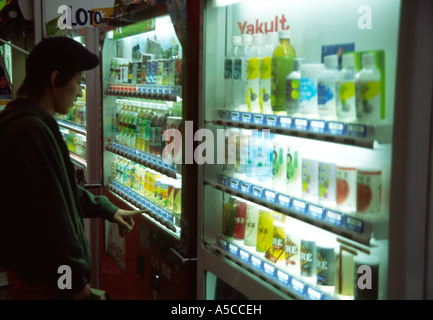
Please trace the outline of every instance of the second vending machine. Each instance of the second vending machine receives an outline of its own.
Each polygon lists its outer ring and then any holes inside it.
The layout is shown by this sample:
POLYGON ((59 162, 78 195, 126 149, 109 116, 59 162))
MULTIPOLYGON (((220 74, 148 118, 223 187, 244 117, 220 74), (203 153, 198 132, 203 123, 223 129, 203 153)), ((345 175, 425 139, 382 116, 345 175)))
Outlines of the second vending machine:
MULTIPOLYGON (((414 212, 425 212, 423 208, 417 210, 395 203, 409 203, 415 194, 422 194, 423 187, 399 194, 400 182, 411 176, 409 166, 401 170, 401 160, 409 157, 420 165, 423 148, 409 154, 401 151, 408 141, 397 136, 403 131, 406 136, 428 131, 430 126, 411 128, 402 120, 419 114, 413 101, 404 104, 395 96, 412 94, 402 83, 409 80, 404 75, 405 65, 400 60, 406 50, 405 41, 416 38, 415 31, 407 22, 409 12, 415 12, 416 5, 409 1, 322 1, 318 0, 300 1, 210 1, 204 1, 201 128, 207 135, 202 147, 206 149, 205 165, 200 176, 198 270, 198 296, 207 299, 239 298, 262 299, 310 299, 317 300, 385 299, 392 297, 406 278, 390 281, 402 264, 424 265, 426 259, 422 250, 413 249, 417 264, 401 251, 398 243, 406 245, 424 234, 400 234, 395 227, 414 217, 414 212)), ((420 146, 420 139, 409 141, 411 147, 420 146)), ((428 167, 424 166, 420 176, 428 176, 428 167)), ((431 97, 431 87, 422 94, 431 97)), ((421 15, 422 21, 428 21, 428 15, 421 15)))
POLYGON ((163 135, 168 129, 182 133, 185 120, 191 120, 195 106, 193 91, 194 80, 190 81, 187 74, 192 74, 196 66, 193 58, 195 53, 193 41, 185 37, 186 31, 195 21, 189 18, 191 9, 184 4, 176 9, 173 1, 150 1, 134 5, 123 5, 115 6, 113 30, 106 33, 102 53, 103 99, 103 142, 104 194, 119 207, 126 209, 147 209, 147 212, 136 217, 134 230, 124 238, 120 237, 115 224, 105 223, 101 267, 101 286, 114 299, 195 299, 195 264, 196 260, 195 243, 195 211, 188 207, 190 197, 195 197, 196 185, 194 174, 189 174, 190 167, 183 166, 181 161, 182 149, 176 149, 176 154, 168 152, 163 156, 173 138, 163 135))

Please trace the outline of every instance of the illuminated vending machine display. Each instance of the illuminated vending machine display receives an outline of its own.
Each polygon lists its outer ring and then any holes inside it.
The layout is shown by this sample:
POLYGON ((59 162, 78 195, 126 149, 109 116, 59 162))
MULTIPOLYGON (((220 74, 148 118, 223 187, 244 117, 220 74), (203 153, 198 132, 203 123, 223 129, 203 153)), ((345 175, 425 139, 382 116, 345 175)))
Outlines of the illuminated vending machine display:
MULTIPOLYGON (((82 94, 74 101, 74 105, 70 110, 68 114, 55 114, 60 130, 69 150, 71 159, 76 169, 78 183, 84 186, 92 192, 96 194, 100 193, 101 178, 100 171, 100 136, 99 132, 100 124, 100 90, 97 82, 99 78, 99 68, 86 71, 81 84, 82 94)), ((67 36, 72 38, 99 56, 99 32, 97 28, 90 26, 78 29, 70 30, 67 36)), ((58 36, 58 30, 57 33, 49 34, 49 36, 58 36)))
MULTIPOLYGON (((413 213, 395 205, 398 201, 414 196, 413 191, 400 197, 396 187, 403 172, 394 170, 399 166, 401 140, 395 140, 396 129, 393 123, 411 111, 396 100, 398 65, 399 37, 405 41, 408 30, 401 36, 401 18, 410 5, 403 1, 233 1, 205 1, 204 12, 202 65, 202 127, 207 133, 203 146, 207 150, 200 182, 202 195, 199 206, 199 249, 198 296, 205 299, 221 299, 229 292, 252 299, 387 299, 397 292, 391 290, 400 284, 390 281, 392 264, 407 263, 407 256, 398 253, 398 243, 410 241, 397 237, 394 227, 413 213), (213 137, 214 145, 207 143, 213 137)), ((416 261, 424 261, 424 254, 420 253, 416 261)))
MULTIPOLYGON (((185 212, 186 197, 194 195, 194 179, 184 180, 186 167, 182 165, 181 135, 175 142, 169 132, 181 133, 190 108, 194 108, 193 99, 186 99, 186 52, 184 42, 188 40, 182 36, 184 19, 175 23, 170 12, 170 3, 157 3, 148 5, 142 4, 135 8, 133 15, 129 15, 131 7, 126 6, 115 15, 114 29, 106 34, 102 51, 103 104, 103 138, 104 194, 120 207, 127 209, 146 209, 146 212, 136 217, 134 230, 125 238, 120 238, 115 225, 106 223, 104 227, 104 252, 102 256, 102 286, 114 299, 146 299, 193 298, 189 290, 195 291, 195 277, 189 275, 195 268, 195 250, 190 242, 189 231, 195 235, 194 221, 188 218, 192 211, 185 212), (175 143, 181 147, 170 148, 175 143)), ((186 16, 186 4, 181 10, 186 16)))

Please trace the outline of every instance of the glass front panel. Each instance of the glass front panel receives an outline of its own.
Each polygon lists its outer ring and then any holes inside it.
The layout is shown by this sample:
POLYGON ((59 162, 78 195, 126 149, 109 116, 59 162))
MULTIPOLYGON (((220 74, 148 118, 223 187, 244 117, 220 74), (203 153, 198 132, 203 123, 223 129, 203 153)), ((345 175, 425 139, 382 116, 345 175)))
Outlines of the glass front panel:
POLYGON ((182 130, 182 48, 174 30, 170 17, 167 15, 147 20, 109 32, 105 38, 103 50, 103 91, 104 177, 103 184, 112 192, 134 207, 151 209, 146 216, 176 237, 180 237, 180 223, 182 208, 182 186, 181 165, 166 160, 175 158, 166 147, 171 139, 162 134, 168 129, 182 130), (164 156, 166 149, 169 154, 164 156))
POLYGON ((206 1, 204 37, 204 92, 205 126, 215 138, 215 160, 205 165, 203 241, 206 247, 217 254, 223 251, 228 258, 246 270, 265 279, 291 296, 307 299, 387 299, 388 234, 392 139, 398 31, 400 11, 400 1, 295 1, 234 1, 216 1, 206 1))

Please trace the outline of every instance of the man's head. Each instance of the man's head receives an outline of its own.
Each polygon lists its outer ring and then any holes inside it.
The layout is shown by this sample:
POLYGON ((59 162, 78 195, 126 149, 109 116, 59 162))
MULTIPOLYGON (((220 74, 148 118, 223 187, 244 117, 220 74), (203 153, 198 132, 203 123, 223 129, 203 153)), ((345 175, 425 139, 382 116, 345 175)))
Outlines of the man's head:
POLYGON ((99 60, 98 56, 89 51, 80 43, 70 38, 64 37, 55 37, 46 39, 36 45, 29 56, 26 62, 26 76, 22 85, 18 91, 18 97, 26 97, 36 101, 39 101, 48 94, 56 113, 67 113, 72 106, 73 101, 82 94, 80 85, 83 79, 84 71, 94 68, 99 64, 99 60))

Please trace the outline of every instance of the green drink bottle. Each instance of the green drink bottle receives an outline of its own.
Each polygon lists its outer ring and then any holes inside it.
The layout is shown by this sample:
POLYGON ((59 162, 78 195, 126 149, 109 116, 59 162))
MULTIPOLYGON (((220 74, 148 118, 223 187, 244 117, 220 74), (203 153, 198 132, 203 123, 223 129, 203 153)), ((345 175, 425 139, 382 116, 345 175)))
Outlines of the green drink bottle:
POLYGON ((272 56, 271 83, 271 105, 273 113, 281 113, 286 111, 286 78, 293 70, 293 61, 296 56, 296 52, 290 41, 290 30, 279 31, 280 43, 275 49, 272 56))

